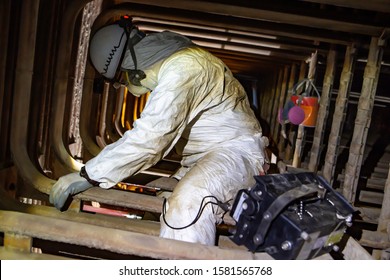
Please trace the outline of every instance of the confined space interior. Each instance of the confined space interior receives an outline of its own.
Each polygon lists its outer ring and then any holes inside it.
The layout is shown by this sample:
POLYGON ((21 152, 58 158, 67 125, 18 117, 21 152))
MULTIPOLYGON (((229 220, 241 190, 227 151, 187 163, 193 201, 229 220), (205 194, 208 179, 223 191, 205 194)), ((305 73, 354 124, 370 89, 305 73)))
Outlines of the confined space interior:
MULTIPOLYGON (((162 191, 172 191, 176 183, 170 177, 180 165, 180 157, 173 152, 151 168, 127 179, 110 190, 94 188, 73 197, 67 211, 59 212, 49 203, 48 194, 53 184, 60 176, 76 171, 103 148, 121 138, 125 131, 131 129, 145 106, 149 95, 135 97, 122 86, 116 87, 100 78, 89 61, 88 48, 91 32, 126 15, 131 16, 135 24, 146 33, 168 30, 182 34, 224 61, 244 87, 264 133, 271 140, 267 151, 271 165, 268 173, 279 176, 307 172, 320 176, 331 190, 342 195, 354 210, 351 224, 336 245, 317 258, 330 259, 390 259, 390 185, 389 174, 390 152, 390 50, 388 41, 390 34, 390 0, 279 0, 271 1, 173 0, 169 1, 147 0, 44 0, 18 1, 0 0, 0 53, 0 259, 269 259, 273 259, 271 252, 250 252, 245 246, 234 243, 230 237, 235 227, 235 220, 226 213, 223 224, 217 225, 217 245, 208 246, 158 238, 163 200, 155 194, 162 191), (293 99, 292 93, 303 80, 312 82, 314 103, 303 104, 312 116, 299 125, 294 123, 299 116, 282 125, 289 112, 282 109, 293 99)), ((287 251, 290 244, 283 243, 287 251)))

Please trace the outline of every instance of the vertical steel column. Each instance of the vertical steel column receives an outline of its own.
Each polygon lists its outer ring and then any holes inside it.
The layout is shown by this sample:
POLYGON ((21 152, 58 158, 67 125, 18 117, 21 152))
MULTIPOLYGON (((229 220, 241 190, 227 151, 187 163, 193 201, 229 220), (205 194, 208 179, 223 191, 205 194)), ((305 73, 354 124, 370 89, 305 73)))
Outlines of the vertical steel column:
POLYGON ((323 85, 317 118, 316 126, 314 132, 314 136, 310 154, 310 158, 308 166, 308 169, 313 172, 317 172, 318 167, 319 159, 321 155, 323 147, 322 148, 323 143, 324 133, 327 121, 330 102, 333 85, 334 78, 336 66, 337 53, 332 47, 329 51, 327 59, 327 64, 324 78, 323 85))
POLYGON ((11 69, 7 69, 8 47, 9 40, 9 36, 11 9, 11 0, 4 1, 0 1, 0 67, 0 128, 2 132, 0 140, 0 169, 3 163, 8 160, 7 156, 9 150, 8 149, 9 142, 8 140, 9 114, 7 109, 9 101, 7 97, 6 88, 7 70, 9 71, 11 69))
POLYGON ((1 1, 0 4, 0 47, 1 45, 0 52, 0 125, 2 122, 2 114, 1 114, 3 107, 3 100, 5 93, 5 82, 6 74, 7 52, 8 41, 9 29, 9 23, 11 12, 10 13, 11 7, 11 2, 8 0, 6 1, 1 1))
MULTIPOLYGON (((291 74, 293 71, 292 66, 288 65, 284 67, 284 75, 282 88, 280 101, 279 104, 279 110, 284 107, 284 106, 286 102, 287 98, 289 98, 288 89, 290 88, 291 80, 291 74), (290 70, 291 67, 291 72, 290 70)), ((284 147, 285 139, 281 134, 281 125, 278 123, 277 135, 278 143, 279 156, 284 153, 284 147)))
POLYGON ((258 83, 258 87, 259 85, 261 86, 260 91, 258 88, 259 96, 259 116, 263 119, 265 119, 265 110, 264 112, 265 104, 265 99, 268 89, 269 85, 268 83, 264 84, 262 83, 258 83))
POLYGON ((271 136, 275 142, 277 137, 277 136, 275 133, 275 128, 276 128, 278 124, 277 119, 279 101, 279 97, 281 92, 281 88, 283 76, 283 69, 279 69, 279 71, 276 88, 275 94, 272 98, 273 103, 271 116, 270 125, 271 136))
MULTIPOLYGON (((305 130, 303 125, 299 125, 298 128, 296 141, 294 153, 292 166, 297 168, 301 166, 301 159, 303 146, 303 142, 305 137, 305 130)), ((317 62, 317 52, 313 53, 311 58, 310 61, 308 75, 308 79, 314 81, 315 73, 317 62)))
POLYGON ((84 7, 91 0, 80 0, 78 1, 69 1, 64 11, 62 20, 58 30, 60 33, 58 47, 59 45, 57 60, 55 67, 54 91, 52 103, 52 122, 50 123, 51 143, 55 156, 52 161, 54 167, 53 170, 53 176, 58 177, 66 173, 74 172, 80 169, 82 164, 74 159, 68 152, 67 143, 64 143, 64 133, 65 125, 68 124, 69 120, 64 120, 66 110, 65 106, 68 94, 71 92, 70 81, 73 77, 69 76, 72 63, 73 42, 76 22, 79 15, 84 7))
MULTIPOLYGON (((280 155, 283 159, 287 161, 291 159, 293 140, 294 142, 294 134, 292 129, 292 125, 288 125, 288 131, 286 131, 287 137, 289 141, 287 141, 287 145, 285 146, 282 144, 285 143, 285 139, 281 138, 280 137, 279 149, 280 155)), ((298 64, 294 63, 291 66, 290 77, 288 81, 288 88, 287 92, 289 92, 294 86, 297 81, 296 80, 297 65, 298 64)), ((287 94, 287 99, 291 98, 291 94, 287 94)))
POLYGON ((337 95, 334 113, 332 123, 331 129, 328 141, 328 145, 325 160, 324 166, 322 174, 326 180, 332 184, 334 180, 334 174, 337 161, 338 153, 340 144, 340 140, 346 115, 351 84, 353 79, 353 75, 356 57, 356 48, 352 45, 347 47, 345 55, 343 67, 342 72, 340 78, 340 83, 337 95))
POLYGON ((390 230, 390 167, 389 169, 388 176, 385 185, 384 190, 384 194, 380 215, 378 221, 378 231, 382 231, 386 232, 390 235, 390 231, 387 231, 388 226, 390 230))
POLYGON ((32 80, 34 65, 37 26, 40 0, 32 0, 30 1, 24 1, 22 5, 20 33, 19 34, 19 45, 16 70, 14 92, 14 101, 12 111, 11 149, 15 165, 18 167, 18 172, 25 182, 33 183, 36 188, 45 193, 49 193, 51 187, 52 181, 40 173, 40 172, 29 159, 26 143, 27 143, 29 113, 31 96, 32 80))
POLYGON ((283 74, 283 78, 280 93, 277 110, 276 112, 275 119, 276 119, 274 131, 274 138, 277 144, 282 139, 283 139, 280 134, 281 126, 278 120, 278 116, 280 108, 283 108, 286 99, 287 91, 287 87, 289 76, 290 68, 289 64, 284 67, 283 74))
POLYGON ((268 123, 269 129, 270 135, 271 133, 271 124, 273 116, 272 117, 272 112, 274 101, 274 96, 276 92, 278 83, 278 74, 276 70, 275 72, 272 79, 272 85, 269 86, 269 90, 267 93, 267 97, 265 105, 266 119, 268 123))
MULTIPOLYGON (((87 4, 86 5, 83 10, 78 47, 76 64, 75 77, 73 87, 72 105, 71 109, 69 131, 69 136, 67 137, 74 139, 72 155, 80 158, 82 157, 83 143, 80 130, 81 130, 80 124, 81 114, 81 107, 83 91, 84 77, 85 76, 87 60, 89 52, 89 44, 91 28, 97 16, 101 11, 102 0, 94 0, 87 4)), ((91 123, 89 119, 87 123, 91 123)))
MULTIPOLYGON (((284 160, 288 161, 289 162, 292 160, 294 152, 295 142, 295 137, 296 131, 295 126, 291 125, 289 125, 289 129, 288 134, 289 143, 286 148, 286 150, 284 156, 284 160)), ((290 82, 289 89, 292 89, 295 84, 306 76, 306 64, 303 60, 300 65, 300 67, 298 81, 296 81, 295 74, 296 69, 296 65, 294 65, 294 74, 293 79, 290 79, 290 82)))
POLYGON ((367 63, 364 73, 361 94, 359 99, 357 115, 355 120, 355 124, 348 161, 346 165, 346 172, 343 187, 343 194, 352 204, 355 200, 356 193, 363 157, 367 136, 371 121, 371 118, 378 81, 381 65, 383 53, 383 43, 385 42, 374 36, 371 40, 367 63))

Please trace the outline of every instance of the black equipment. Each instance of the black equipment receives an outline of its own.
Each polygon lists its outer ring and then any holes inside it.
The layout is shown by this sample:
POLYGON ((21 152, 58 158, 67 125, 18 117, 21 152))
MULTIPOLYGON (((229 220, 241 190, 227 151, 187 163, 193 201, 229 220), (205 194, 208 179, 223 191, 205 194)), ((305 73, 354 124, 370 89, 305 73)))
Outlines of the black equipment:
POLYGON ((276 259, 311 259, 331 251, 344 235, 346 228, 351 225, 354 209, 341 194, 337 192, 320 176, 307 172, 292 174, 276 174, 261 176, 255 176, 256 185, 249 189, 243 189, 238 192, 232 207, 230 214, 236 222, 235 232, 231 238, 235 244, 246 246, 251 252, 266 252, 276 259))

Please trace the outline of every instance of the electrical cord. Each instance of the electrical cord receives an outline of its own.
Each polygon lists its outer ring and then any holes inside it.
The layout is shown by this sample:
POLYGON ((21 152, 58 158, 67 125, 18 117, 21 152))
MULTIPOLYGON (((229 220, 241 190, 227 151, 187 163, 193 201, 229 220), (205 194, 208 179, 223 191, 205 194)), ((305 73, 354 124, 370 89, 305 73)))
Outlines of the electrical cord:
POLYGON ((221 217, 222 222, 227 212, 231 210, 231 206, 229 202, 233 199, 231 199, 226 202, 222 204, 224 205, 219 205, 224 211, 224 212, 221 217))
POLYGON ((224 202, 219 201, 215 196, 204 196, 202 200, 197 214, 193 220, 192 222, 187 225, 181 227, 177 227, 171 226, 166 220, 166 216, 165 218, 166 212, 166 199, 165 197, 163 203, 162 216, 163 220, 166 225, 170 228, 176 230, 180 230, 185 229, 195 224, 200 218, 205 208, 208 204, 216 205, 222 208, 225 212, 223 216, 230 210, 230 206, 228 202, 222 203, 224 202), (207 201, 205 204, 204 201, 208 198, 212 198, 216 200, 216 202, 211 201, 207 201))

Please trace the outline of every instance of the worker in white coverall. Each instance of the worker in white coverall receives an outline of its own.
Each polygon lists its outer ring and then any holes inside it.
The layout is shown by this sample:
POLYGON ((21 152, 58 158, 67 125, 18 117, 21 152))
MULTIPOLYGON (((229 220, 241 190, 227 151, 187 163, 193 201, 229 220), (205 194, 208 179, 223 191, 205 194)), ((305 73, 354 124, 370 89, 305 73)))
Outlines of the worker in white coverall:
POLYGON ((250 107, 245 91, 222 61, 194 44, 188 38, 168 31, 146 35, 131 25, 113 24, 100 29, 93 37, 90 46, 91 60, 97 71, 107 78, 113 80, 119 66, 129 91, 137 96, 151 92, 140 118, 135 121, 133 129, 126 131, 121 139, 107 146, 95 157, 86 163, 80 172, 66 175, 60 178, 53 187, 49 199, 60 210, 69 196, 85 190, 94 185, 107 189, 112 187, 122 180, 149 168, 163 158, 175 147, 177 152, 182 155, 181 168, 172 176, 179 180, 172 194, 168 199, 161 220, 160 237, 214 245, 216 232, 216 223, 220 222, 222 211, 219 207, 209 204, 203 210, 199 218, 195 219, 201 207, 202 200, 213 202, 227 202, 233 199, 239 189, 246 188, 255 185, 254 176, 263 172, 264 150, 267 140, 262 134, 259 123, 250 107))

